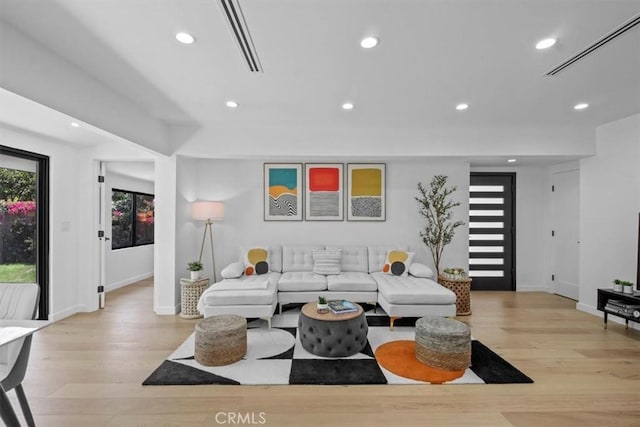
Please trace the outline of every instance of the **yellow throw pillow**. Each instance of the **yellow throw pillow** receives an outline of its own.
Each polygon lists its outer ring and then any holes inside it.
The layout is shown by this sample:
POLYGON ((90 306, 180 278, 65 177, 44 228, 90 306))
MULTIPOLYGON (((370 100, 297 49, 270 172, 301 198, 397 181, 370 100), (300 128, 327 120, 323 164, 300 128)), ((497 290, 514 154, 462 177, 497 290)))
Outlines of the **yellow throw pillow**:
POLYGON ((387 253, 387 256, 383 268, 383 272, 389 274, 397 276, 407 276, 413 258, 415 254, 414 252, 409 252, 398 250, 392 250, 387 253))
POLYGON ((257 274, 259 275, 269 273, 269 252, 267 247, 254 247, 245 251, 244 264, 244 271, 247 276, 257 274))

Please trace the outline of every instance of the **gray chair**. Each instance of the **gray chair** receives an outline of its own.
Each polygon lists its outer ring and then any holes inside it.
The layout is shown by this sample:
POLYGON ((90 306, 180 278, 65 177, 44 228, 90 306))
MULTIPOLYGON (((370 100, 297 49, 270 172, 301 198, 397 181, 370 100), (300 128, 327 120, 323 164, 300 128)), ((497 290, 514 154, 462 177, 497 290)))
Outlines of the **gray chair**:
MULTIPOLYGON (((28 426, 35 426, 34 420, 23 389, 22 384, 27 368, 32 336, 24 338, 3 346, 0 352, 0 383, 5 391, 15 389, 24 416, 28 426)), ((35 284, 4 284, 0 285, 0 319, 18 319, 23 320, 34 319, 37 311, 39 295, 39 287, 35 284)), ((5 417, 6 412, 4 407, 2 411, 2 419, 9 425, 5 417)), ((3 407, 10 402, 2 402, 3 407)))

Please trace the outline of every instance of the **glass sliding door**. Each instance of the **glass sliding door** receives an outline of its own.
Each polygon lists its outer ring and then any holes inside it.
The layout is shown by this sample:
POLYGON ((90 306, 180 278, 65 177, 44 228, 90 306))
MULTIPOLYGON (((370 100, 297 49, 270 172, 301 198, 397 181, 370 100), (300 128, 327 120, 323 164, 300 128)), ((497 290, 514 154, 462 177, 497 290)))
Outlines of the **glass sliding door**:
POLYGON ((40 287, 39 319, 48 318, 48 182, 48 157, 0 145, 0 283, 37 283, 40 287))

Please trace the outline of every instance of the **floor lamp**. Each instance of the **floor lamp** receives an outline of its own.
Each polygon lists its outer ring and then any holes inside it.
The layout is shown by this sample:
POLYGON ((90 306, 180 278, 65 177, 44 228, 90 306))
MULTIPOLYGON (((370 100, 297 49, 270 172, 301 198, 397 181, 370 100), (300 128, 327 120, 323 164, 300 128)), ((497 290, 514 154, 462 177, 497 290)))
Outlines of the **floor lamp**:
POLYGON ((216 278, 214 254, 213 237, 212 229, 213 221, 218 221, 224 219, 224 203, 217 201, 204 201, 200 202, 193 202, 192 207, 192 219, 197 220, 206 221, 201 246, 198 262, 202 262, 203 251, 204 249, 206 237, 208 232, 211 250, 212 264, 213 283, 216 283, 216 278))

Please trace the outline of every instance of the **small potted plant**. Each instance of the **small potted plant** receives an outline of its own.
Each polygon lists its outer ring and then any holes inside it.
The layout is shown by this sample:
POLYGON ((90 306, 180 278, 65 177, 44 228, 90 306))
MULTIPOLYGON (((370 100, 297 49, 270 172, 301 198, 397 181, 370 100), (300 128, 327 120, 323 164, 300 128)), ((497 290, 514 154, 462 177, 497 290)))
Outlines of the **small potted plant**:
POLYGON ((622 289, 623 289, 622 292, 626 294, 633 294, 633 283, 632 283, 628 281, 621 281, 622 289))
POLYGON ((460 267, 456 267, 452 268, 444 268, 443 273, 444 277, 455 280, 460 279, 466 279, 466 274, 464 269, 460 267))
POLYGON ((322 296, 320 296, 318 297, 317 308, 318 312, 323 312, 328 311, 328 304, 326 298, 322 296))
POLYGON ((613 291, 620 292, 622 292, 623 291, 622 282, 620 279, 615 279, 613 282, 613 291))
POLYGON ((203 264, 198 261, 188 262, 187 270, 190 271, 191 279, 191 280, 195 280, 199 279, 199 273, 203 268, 203 264))

